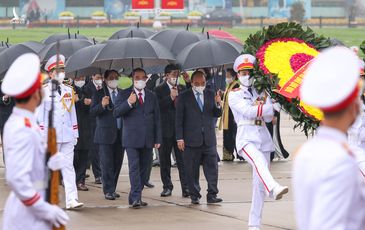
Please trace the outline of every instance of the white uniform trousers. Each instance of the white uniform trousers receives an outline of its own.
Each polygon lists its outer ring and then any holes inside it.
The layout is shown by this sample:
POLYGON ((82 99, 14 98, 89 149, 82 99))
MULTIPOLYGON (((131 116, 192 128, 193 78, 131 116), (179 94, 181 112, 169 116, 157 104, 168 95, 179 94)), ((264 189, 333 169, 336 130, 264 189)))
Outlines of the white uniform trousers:
POLYGON ((57 143, 58 151, 64 153, 65 157, 66 163, 65 167, 61 170, 62 174, 65 191, 65 196, 66 206, 72 200, 78 199, 78 196, 76 184, 76 176, 73 163, 74 157, 74 143, 72 142, 67 142, 65 143, 57 143))
POLYGON ((270 156, 271 152, 261 152, 254 144, 248 143, 250 144, 245 145, 239 153, 252 167, 253 171, 253 191, 251 209, 250 209, 248 226, 257 227, 261 226, 262 213, 265 197, 265 195, 269 195, 273 188, 278 185, 272 176, 269 170, 270 162, 270 156))

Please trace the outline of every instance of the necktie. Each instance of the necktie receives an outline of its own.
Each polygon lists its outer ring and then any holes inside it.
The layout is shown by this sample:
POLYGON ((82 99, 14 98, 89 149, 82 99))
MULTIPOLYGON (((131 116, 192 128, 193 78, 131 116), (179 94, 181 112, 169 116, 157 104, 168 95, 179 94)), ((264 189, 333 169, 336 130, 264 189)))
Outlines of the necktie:
POLYGON ((97 86, 97 91, 101 89, 101 87, 99 86, 97 86))
POLYGON ((200 94, 201 95, 198 91, 196 94, 196 99, 198 104, 201 111, 203 112, 203 104, 200 98, 200 94))
POLYGON ((252 89, 250 86, 248 89, 249 93, 250 91, 251 96, 253 96, 252 89))
POLYGON ((138 97, 140 105, 143 105, 144 101, 143 103, 142 93, 138 93, 139 97, 138 97))
POLYGON ((111 100, 112 98, 112 103, 115 104, 116 96, 116 92, 114 89, 112 92, 112 96, 111 100))
POLYGON ((61 94, 61 88, 59 84, 57 87, 57 91, 59 94, 60 96, 61 94))

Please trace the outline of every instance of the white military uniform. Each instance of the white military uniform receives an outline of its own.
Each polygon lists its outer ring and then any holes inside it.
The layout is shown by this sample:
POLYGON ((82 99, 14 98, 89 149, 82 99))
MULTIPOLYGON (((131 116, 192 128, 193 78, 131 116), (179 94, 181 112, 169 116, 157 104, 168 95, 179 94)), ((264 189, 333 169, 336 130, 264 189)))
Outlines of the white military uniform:
MULTIPOLYGON (((77 142, 78 134, 78 129, 76 112, 74 102, 74 93, 72 88, 63 84, 60 84, 61 94, 56 91, 54 93, 55 97, 54 104, 54 125, 56 130, 58 151, 64 153, 67 161, 66 167, 62 168, 63 183, 64 181, 66 200, 66 207, 72 200, 78 200, 75 172, 73 164, 74 154, 74 146, 77 142)), ((44 94, 44 99, 42 103, 38 108, 38 121, 44 137, 44 141, 46 142, 48 122, 48 115, 51 108, 51 82, 50 82, 43 86, 44 94)))
MULTIPOLYGON (((365 229, 365 201, 364 197, 365 185, 362 180, 355 157, 349 146, 346 132, 335 127, 335 117, 327 122, 325 118, 316 135, 301 147, 295 157, 293 168, 293 179, 294 195, 297 226, 298 230, 356 230, 365 229)), ((359 92, 359 79, 360 67, 357 56, 350 50, 344 47, 334 47, 320 53, 308 68, 303 79, 300 91, 301 100, 308 105, 314 106, 329 114, 345 110, 349 105, 353 105, 358 98, 359 92)))
MULTIPOLYGON (((253 171, 253 189, 252 202, 249 217, 249 224, 250 229, 257 229, 261 226, 262 212, 265 196, 265 194, 277 199, 281 199, 282 195, 288 192, 288 188, 280 186, 273 178, 269 170, 271 152, 275 149, 272 138, 264 122, 272 122, 274 115, 274 106, 271 101, 271 98, 267 96, 263 93, 259 94, 250 82, 250 78, 247 74, 246 76, 239 76, 239 80, 241 84, 240 88, 232 90, 228 97, 228 104, 232 111, 237 127, 236 142, 236 146, 239 155, 245 158, 245 160, 251 164, 253 171)), ((239 73, 240 70, 252 69, 256 58, 248 54, 243 54, 236 58, 234 65, 234 70, 239 73)))
POLYGON ((275 148, 270 134, 264 122, 272 122, 274 111, 270 98, 267 98, 265 103, 261 105, 256 104, 257 99, 264 96, 263 94, 259 95, 255 89, 250 86, 252 95, 246 86, 242 86, 230 92, 228 100, 230 107, 234 116, 235 121, 237 124, 236 147, 239 155, 245 158, 245 160, 251 164, 253 171, 253 188, 252 203, 249 218, 249 226, 254 226, 258 227, 261 225, 262 211, 264 203, 265 194, 269 194, 278 184, 274 179, 269 171, 270 159, 270 154, 275 148))
POLYGON ((45 151, 46 147, 42 142, 41 133, 37 125, 36 119, 30 111, 14 107, 13 112, 6 123, 4 129, 4 136, 3 140, 6 164, 6 179, 12 191, 6 202, 4 214, 4 230, 7 229, 26 229, 32 226, 32 229, 47 230, 51 229, 51 224, 43 220, 39 220, 26 205, 31 204, 38 196, 45 200, 45 184, 47 179, 46 175, 45 156, 45 151))
MULTIPOLYGON (((4 211, 3 230, 20 230, 27 229, 48 230, 52 228, 52 224, 57 226, 66 224, 68 219, 67 214, 60 208, 45 201, 45 186, 48 180, 47 175, 46 158, 45 153, 46 147, 43 143, 40 129, 37 123, 36 117, 32 111, 32 104, 22 103, 24 104, 17 103, 13 110, 11 115, 5 125, 3 141, 6 166, 6 181, 11 190, 10 194, 6 202, 4 211), (31 105, 29 110, 20 107, 24 105, 31 105)), ((33 96, 41 87, 40 61, 37 55, 28 53, 17 58, 11 66, 4 78, 2 86, 2 91, 8 95, 17 99, 24 99, 33 96)), ((62 166, 58 162, 62 162, 62 154, 58 153, 49 158, 48 165, 53 162, 52 170, 59 170, 62 166)))

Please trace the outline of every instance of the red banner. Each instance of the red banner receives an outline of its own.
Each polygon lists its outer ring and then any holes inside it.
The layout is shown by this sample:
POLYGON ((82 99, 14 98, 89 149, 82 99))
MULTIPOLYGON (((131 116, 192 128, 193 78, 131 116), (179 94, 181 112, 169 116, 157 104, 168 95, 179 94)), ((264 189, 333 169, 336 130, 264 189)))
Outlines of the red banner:
POLYGON ((132 0, 132 8, 133 10, 138 9, 154 9, 154 0, 132 0))
POLYGON ((279 93, 284 96, 288 98, 295 98, 299 97, 299 89, 302 82, 302 80, 304 76, 304 74, 308 67, 311 62, 312 61, 309 61, 297 71, 291 79, 280 89, 279 93))
POLYGON ((184 9, 184 0, 161 0, 161 9, 184 9))

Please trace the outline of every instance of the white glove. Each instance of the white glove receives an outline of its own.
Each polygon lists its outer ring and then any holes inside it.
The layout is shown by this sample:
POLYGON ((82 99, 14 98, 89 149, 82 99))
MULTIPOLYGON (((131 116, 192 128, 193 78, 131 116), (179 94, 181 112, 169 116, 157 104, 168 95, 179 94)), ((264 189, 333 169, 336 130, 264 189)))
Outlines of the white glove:
POLYGON ((76 144, 77 146, 78 140, 76 137, 73 141, 73 145, 75 146, 76 144))
POLYGON ((55 205, 52 205, 46 202, 42 199, 36 202, 36 203, 29 207, 34 215, 38 218, 49 222, 56 227, 60 227, 60 225, 66 225, 69 220, 68 216, 62 209, 55 205))
POLYGON ((273 109, 278 112, 282 111, 281 110, 281 105, 277 102, 276 101, 273 105, 273 109))
POLYGON ((64 153, 60 152, 57 152, 56 154, 50 157, 47 163, 48 168, 49 168, 54 171, 59 170, 65 167, 66 165, 66 159, 64 153))

